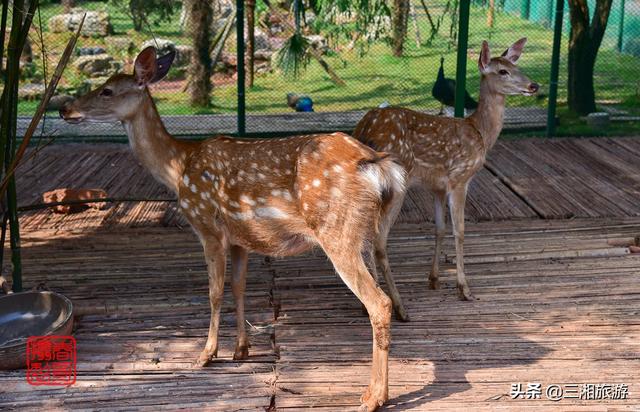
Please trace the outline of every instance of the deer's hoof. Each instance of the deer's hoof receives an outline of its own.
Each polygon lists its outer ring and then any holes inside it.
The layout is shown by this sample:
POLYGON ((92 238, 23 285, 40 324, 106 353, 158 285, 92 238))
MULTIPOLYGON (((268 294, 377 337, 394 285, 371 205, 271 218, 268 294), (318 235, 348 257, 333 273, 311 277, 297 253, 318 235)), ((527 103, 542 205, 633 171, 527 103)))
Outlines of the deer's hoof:
POLYGON ((249 355, 248 346, 237 346, 234 352, 233 359, 236 360, 244 360, 248 359, 249 355))
POLYGON ((440 289, 440 286, 438 277, 435 277, 430 275, 428 279, 429 283, 429 289, 434 290, 440 289))
POLYGON ((388 394, 386 388, 372 389, 370 385, 365 392, 360 398, 361 404, 358 411, 365 412, 372 412, 376 410, 385 403, 388 399, 388 394))
POLYGON ((403 322, 408 322, 410 321, 410 317, 403 306, 402 305, 398 307, 394 307, 394 311, 396 319, 403 322))
POLYGON ((473 301, 477 299, 471 294, 469 287, 466 284, 464 285, 459 284, 457 286, 458 291, 458 295, 460 299, 460 300, 467 301, 473 301))
POLYGON ((196 367, 204 367, 210 364, 213 360, 213 359, 217 358, 217 349, 212 351, 213 350, 209 350, 205 349, 201 353, 197 359, 194 363, 195 368, 196 367))

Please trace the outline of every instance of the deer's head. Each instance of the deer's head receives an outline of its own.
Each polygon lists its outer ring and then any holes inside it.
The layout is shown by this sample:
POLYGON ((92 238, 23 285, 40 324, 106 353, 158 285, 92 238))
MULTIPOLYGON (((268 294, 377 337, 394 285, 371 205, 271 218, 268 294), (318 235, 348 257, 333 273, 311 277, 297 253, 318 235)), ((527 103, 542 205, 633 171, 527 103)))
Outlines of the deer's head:
POLYGON ((492 92, 505 95, 525 95, 529 96, 535 94, 539 89, 539 85, 531 80, 524 74, 520 70, 516 64, 521 55, 527 39, 523 38, 516 42, 498 57, 491 57, 488 43, 484 40, 478 62, 479 69, 483 80, 489 87, 492 92))
POLYGON ((147 47, 136 57, 133 75, 123 74, 117 74, 109 78, 103 85, 83 96, 64 105, 60 110, 60 116, 66 121, 72 123, 78 123, 83 121, 104 122, 122 121, 133 116, 139 109, 143 101, 148 95, 147 86, 161 80, 168 72, 175 56, 173 52, 157 59, 155 47, 147 47))

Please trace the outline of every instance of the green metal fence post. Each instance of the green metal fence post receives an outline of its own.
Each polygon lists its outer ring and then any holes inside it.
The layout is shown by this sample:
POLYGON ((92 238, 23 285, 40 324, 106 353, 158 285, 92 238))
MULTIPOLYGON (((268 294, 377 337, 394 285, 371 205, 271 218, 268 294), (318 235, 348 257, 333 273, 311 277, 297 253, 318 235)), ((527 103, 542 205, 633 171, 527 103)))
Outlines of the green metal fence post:
POLYGON ((625 0, 621 0, 620 14, 619 23, 619 27, 617 44, 617 48, 619 52, 622 52, 623 43, 624 27, 624 22, 625 4, 625 0))
POLYGON ((521 9, 521 17, 528 20, 530 17, 530 0, 522 0, 521 9))
POLYGON ((547 137, 553 137, 555 134, 555 120, 557 101, 558 78, 559 72, 560 50, 562 35, 562 29, 564 9, 564 0, 556 0, 556 10, 554 36, 552 53, 551 70, 549 86, 549 97, 547 123, 547 137))
POLYGON ((467 54, 468 42, 469 15, 470 11, 470 0, 460 0, 460 12, 458 34, 457 64, 456 73, 455 106, 455 117, 464 117, 464 107, 466 83, 467 54))
POLYGON ((237 11, 236 18, 237 55, 237 133, 240 137, 246 134, 246 112, 245 89, 245 62, 244 57, 245 53, 244 34, 244 0, 236 0, 236 7, 237 11))

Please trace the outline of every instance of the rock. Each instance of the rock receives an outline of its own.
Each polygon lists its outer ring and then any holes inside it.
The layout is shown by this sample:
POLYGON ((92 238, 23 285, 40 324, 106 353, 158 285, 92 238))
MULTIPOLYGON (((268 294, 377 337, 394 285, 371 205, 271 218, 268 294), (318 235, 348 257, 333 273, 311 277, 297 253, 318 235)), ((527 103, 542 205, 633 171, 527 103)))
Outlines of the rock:
MULTIPOLYGON (((107 198, 107 192, 101 189, 82 189, 62 188, 43 193, 43 202, 46 203, 63 202, 78 201, 82 201, 107 198)), ((85 203, 70 205, 61 205, 51 206, 50 209, 57 213, 63 213, 65 214, 79 212, 89 207, 100 210, 106 207, 106 202, 95 202, 91 203, 85 203)))
POLYGON ((71 96, 66 94, 59 94, 61 95, 56 95, 51 97, 46 108, 46 110, 51 111, 57 111, 61 109, 65 103, 66 103, 75 99, 71 96))
POLYGON ((274 52, 269 50, 259 50, 254 53, 254 57, 256 61, 270 61, 272 56, 274 52))
POLYGON ((57 15, 50 18, 48 22, 48 28, 50 32, 59 33, 70 31, 76 31, 81 21, 83 16, 86 12, 86 17, 81 31, 81 35, 87 37, 105 37, 113 32, 108 13, 101 11, 87 11, 80 8, 73 8, 70 13, 57 15))
POLYGON ((82 47, 78 48, 76 52, 78 56, 95 55, 104 54, 106 53, 106 49, 100 46, 92 46, 88 47, 82 47))
POLYGON ((44 94, 45 90, 45 86, 43 84, 33 83, 21 85, 18 88, 18 98, 21 100, 38 100, 42 98, 44 94))
POLYGON ((268 35, 260 29, 256 27, 254 30, 255 46, 255 51, 272 50, 272 47, 270 39, 268 35))
POLYGON ((322 54, 324 54, 329 50, 328 43, 327 39, 324 37, 320 35, 306 35, 305 37, 310 43, 313 48, 322 54))
POLYGON ((107 54, 99 54, 97 55, 81 56, 73 63, 75 68, 82 73, 90 77, 100 77, 113 75, 118 72, 122 67, 122 63, 114 61, 114 58, 107 54))
POLYGON ((173 64, 174 66, 178 67, 189 66, 193 53, 193 47, 186 45, 175 45, 176 53, 176 57, 173 64))
POLYGON ((76 96, 81 96, 100 86, 105 83, 108 79, 108 77, 98 77, 94 78, 86 79, 81 85, 76 92, 76 96))
POLYGON ((111 46, 112 50, 116 50, 123 53, 131 55, 136 51, 136 46, 134 42, 130 38, 126 37, 109 37, 105 39, 106 43, 111 46))
POLYGON ((142 50, 150 46, 156 47, 157 56, 162 56, 167 54, 171 52, 176 52, 176 45, 173 41, 166 39, 161 39, 159 38, 154 41, 153 39, 147 41, 142 44, 141 49, 142 50))

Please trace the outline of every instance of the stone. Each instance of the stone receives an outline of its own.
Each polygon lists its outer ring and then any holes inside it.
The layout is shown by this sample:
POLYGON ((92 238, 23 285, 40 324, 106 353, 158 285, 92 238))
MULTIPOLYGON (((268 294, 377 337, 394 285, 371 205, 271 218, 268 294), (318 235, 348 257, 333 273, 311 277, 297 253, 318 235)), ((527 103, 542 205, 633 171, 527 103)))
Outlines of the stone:
POLYGON ((272 50, 272 47, 270 39, 268 35, 260 29, 256 27, 254 30, 255 46, 255 51, 272 50))
MULTIPOLYGON (((99 189, 83 189, 61 188, 43 193, 43 202, 46 203, 67 202, 76 201, 83 201, 95 199, 103 199, 108 197, 106 191, 99 189)), ((90 207, 95 209, 102 210, 107 206, 107 202, 93 202, 89 203, 85 203, 69 205, 61 205, 51 206, 50 209, 55 212, 64 214, 80 212, 90 207)))
POLYGON ((80 8, 73 8, 70 13, 57 15, 52 17, 48 20, 48 31, 55 33, 61 33, 69 31, 76 31, 85 13, 86 17, 81 31, 81 35, 87 37, 103 37, 107 36, 113 32, 113 30, 108 13, 103 11, 86 11, 80 8))
POLYGON ((26 84, 18 86, 18 98, 21 100, 38 100, 42 98, 44 94, 45 90, 45 86, 43 84, 35 83, 30 83, 26 84))
POLYGON ((178 67, 189 66, 190 62, 193 55, 193 47, 188 45, 175 45, 176 53, 176 57, 173 64, 174 66, 178 67))
POLYGON ((115 37, 109 37, 105 39, 106 44, 110 45, 111 49, 125 54, 131 55, 136 52, 136 46, 134 42, 130 38, 126 37, 119 37, 113 36, 115 37))
POLYGON ((94 55, 82 56, 75 60, 73 64, 76 69, 82 73, 90 77, 100 77, 109 76, 119 72, 122 68, 122 63, 115 61, 113 57, 107 54, 94 55))
POLYGON ((156 47, 157 56, 162 56, 167 54, 171 52, 176 52, 176 46, 175 42, 171 41, 171 40, 158 38, 157 40, 152 39, 147 41, 142 44, 141 49, 142 50, 150 46, 156 47))
POLYGON ((107 50, 103 47, 99 46, 90 46, 88 47, 81 47, 76 50, 77 55, 81 56, 105 54, 107 50))
POLYGON ((322 54, 324 54, 329 50, 328 43, 327 39, 324 37, 320 35, 306 35, 305 37, 309 42, 314 49, 322 54))

